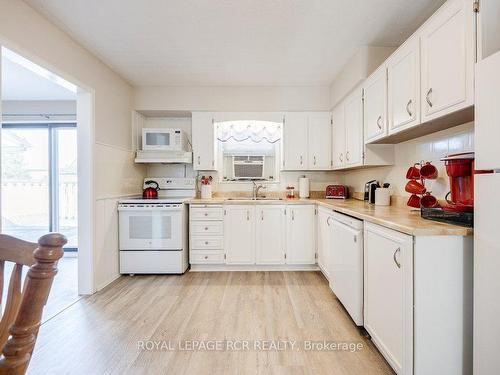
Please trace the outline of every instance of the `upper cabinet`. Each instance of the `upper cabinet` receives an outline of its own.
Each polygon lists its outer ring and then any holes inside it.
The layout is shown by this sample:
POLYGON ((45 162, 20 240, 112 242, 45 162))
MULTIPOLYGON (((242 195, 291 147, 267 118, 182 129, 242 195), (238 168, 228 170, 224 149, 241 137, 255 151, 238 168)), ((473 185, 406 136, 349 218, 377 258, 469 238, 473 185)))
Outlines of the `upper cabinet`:
POLYGON ((346 143, 345 134, 344 107, 343 102, 334 109, 332 116, 333 123, 332 128, 332 152, 333 168, 338 169, 344 167, 345 163, 345 147, 346 143))
POLYGON ((363 99, 364 103, 363 107, 364 119, 364 132, 365 142, 368 143, 384 137, 387 133, 387 69, 385 65, 382 65, 379 69, 366 80, 363 87, 363 99))
POLYGON ((478 21, 477 24, 477 40, 478 38, 477 48, 478 60, 484 59, 500 51, 500 2, 497 0, 477 0, 478 21))
POLYGON ((345 133, 346 137, 345 166, 350 167, 358 166, 362 165, 363 161, 363 107, 362 90, 357 88, 345 101, 344 108, 345 133))
POLYGON ((378 144, 374 145, 364 143, 363 120, 363 91, 362 87, 358 87, 350 94, 334 109, 332 117, 333 121, 333 149, 332 153, 333 163, 333 169, 337 170, 339 169, 354 168, 368 166, 377 166, 392 165, 394 162, 394 149, 393 145, 378 144))
POLYGON ((410 128, 420 123, 420 41, 418 37, 412 37, 389 58, 387 66, 388 82, 388 116, 389 134, 393 134, 405 129, 410 128))
POLYGON ((308 152, 309 170, 329 170, 332 166, 332 156, 331 152, 332 144, 332 138, 331 134, 332 130, 332 115, 328 112, 319 112, 315 113, 310 113, 308 120, 308 152))
POLYGON ((192 112, 192 137, 193 159, 193 170, 216 170, 217 167, 216 162, 216 144, 214 122, 214 118, 213 113, 205 112, 192 112))
POLYGON ((475 60, 474 35, 474 14, 470 0, 448 0, 424 25, 421 29, 421 107, 422 122, 426 122, 473 105, 474 65, 475 60))
POLYGON ((284 170, 303 170, 307 169, 308 163, 308 114, 303 112, 291 112, 285 114, 284 122, 282 143, 283 147, 282 166, 284 170))
POLYGON ((283 132, 283 149, 282 170, 327 170, 331 169, 332 162, 331 157, 331 114, 328 112, 289 112, 285 114, 283 132))

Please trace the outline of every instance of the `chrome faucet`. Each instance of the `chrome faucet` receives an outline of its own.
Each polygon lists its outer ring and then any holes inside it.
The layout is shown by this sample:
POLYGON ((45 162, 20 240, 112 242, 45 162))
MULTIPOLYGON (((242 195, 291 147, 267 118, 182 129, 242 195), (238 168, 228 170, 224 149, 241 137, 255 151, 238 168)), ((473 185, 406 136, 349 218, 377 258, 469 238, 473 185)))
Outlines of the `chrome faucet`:
POLYGON ((262 189, 266 189, 266 186, 265 186, 261 184, 258 185, 255 181, 252 181, 253 185, 252 195, 252 199, 256 200, 259 196, 259 191, 262 189))

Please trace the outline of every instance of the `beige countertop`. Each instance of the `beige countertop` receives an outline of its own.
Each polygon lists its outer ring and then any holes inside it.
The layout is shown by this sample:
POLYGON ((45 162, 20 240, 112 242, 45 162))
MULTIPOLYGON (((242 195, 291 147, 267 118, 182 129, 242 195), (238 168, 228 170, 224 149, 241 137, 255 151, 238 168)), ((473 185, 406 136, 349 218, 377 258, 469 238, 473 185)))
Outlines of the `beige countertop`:
POLYGON ((473 234, 473 229, 424 219, 420 218, 420 212, 406 207, 390 206, 377 206, 353 199, 342 200, 324 199, 293 199, 271 200, 260 200, 256 201, 248 200, 233 200, 226 198, 222 198, 202 199, 194 198, 187 201, 188 204, 284 204, 288 205, 299 204, 314 204, 370 222, 384 226, 406 234, 417 236, 451 235, 462 236, 468 236, 473 234))

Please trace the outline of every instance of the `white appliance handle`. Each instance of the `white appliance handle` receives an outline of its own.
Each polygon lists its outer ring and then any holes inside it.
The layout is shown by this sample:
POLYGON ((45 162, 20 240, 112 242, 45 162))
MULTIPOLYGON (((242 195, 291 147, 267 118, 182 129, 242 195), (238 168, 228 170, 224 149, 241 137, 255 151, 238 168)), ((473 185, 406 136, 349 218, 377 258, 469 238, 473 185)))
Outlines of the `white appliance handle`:
POLYGON ((128 205, 119 205, 118 207, 118 211, 140 211, 144 212, 151 211, 181 211, 182 207, 182 205, 152 205, 148 206, 128 205))

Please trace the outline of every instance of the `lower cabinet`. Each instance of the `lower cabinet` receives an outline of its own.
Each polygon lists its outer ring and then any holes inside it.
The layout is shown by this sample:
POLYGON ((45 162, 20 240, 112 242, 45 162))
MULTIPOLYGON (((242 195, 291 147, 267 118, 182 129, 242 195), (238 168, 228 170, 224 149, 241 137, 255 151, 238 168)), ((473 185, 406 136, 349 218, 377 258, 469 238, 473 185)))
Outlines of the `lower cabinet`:
POLYGON ((333 213, 331 209, 328 209, 323 207, 319 207, 317 213, 317 262, 319 267, 326 278, 330 280, 330 274, 331 248, 333 241, 331 236, 332 228, 333 213))
POLYGON ((256 264, 285 264, 286 228, 286 210, 285 206, 279 205, 264 205, 260 206, 256 206, 256 264))
POLYGON ((366 223, 364 237, 364 325, 375 344, 393 368, 399 374, 411 374, 413 370, 413 237, 370 223, 366 223))
POLYGON ((316 264, 315 237, 315 205, 289 205, 287 209, 286 237, 287 239, 286 264, 316 264))
POLYGON ((255 264, 255 206, 251 205, 232 205, 225 208, 224 227, 224 246, 226 257, 226 263, 236 265, 255 264))
POLYGON ((316 263, 315 237, 315 205, 278 205, 258 204, 256 205, 226 205, 224 209, 224 251, 226 258, 225 263, 229 265, 310 265, 316 263))

